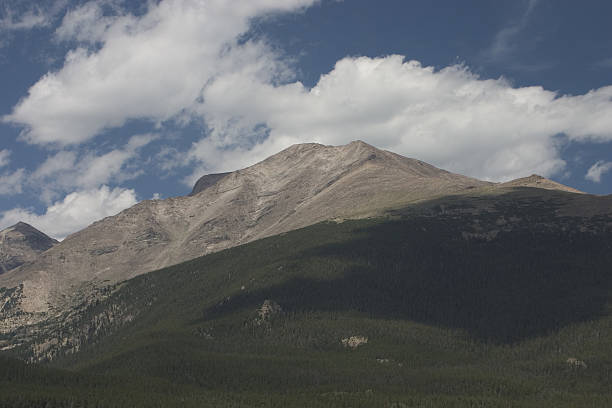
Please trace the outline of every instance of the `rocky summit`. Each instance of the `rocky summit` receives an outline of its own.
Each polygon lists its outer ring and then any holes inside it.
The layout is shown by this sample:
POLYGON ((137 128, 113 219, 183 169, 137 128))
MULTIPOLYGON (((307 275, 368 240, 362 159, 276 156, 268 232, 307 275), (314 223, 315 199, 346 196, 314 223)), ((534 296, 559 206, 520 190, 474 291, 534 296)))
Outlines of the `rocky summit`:
POLYGON ((0 304, 5 304, 0 311, 0 332, 6 333, 53 318, 74 313, 75 308, 92 303, 110 285, 144 273, 224 249, 328 220, 356 219, 385 214, 390 209, 398 208, 423 200, 460 193, 529 186, 534 183, 554 188, 546 179, 516 181, 506 186, 487 182, 445 171, 423 162, 376 148, 360 141, 341 146, 326 146, 314 143, 294 145, 250 167, 229 173, 210 175, 200 179, 189 196, 144 201, 114 216, 106 218, 68 237, 64 241, 38 256, 36 260, 0 276, 0 304))
POLYGON ((0 275, 16 268, 27 262, 31 262, 41 253, 49 249, 58 243, 58 241, 48 236, 30 225, 23 222, 18 223, 1 231, 0 232, 0 275))

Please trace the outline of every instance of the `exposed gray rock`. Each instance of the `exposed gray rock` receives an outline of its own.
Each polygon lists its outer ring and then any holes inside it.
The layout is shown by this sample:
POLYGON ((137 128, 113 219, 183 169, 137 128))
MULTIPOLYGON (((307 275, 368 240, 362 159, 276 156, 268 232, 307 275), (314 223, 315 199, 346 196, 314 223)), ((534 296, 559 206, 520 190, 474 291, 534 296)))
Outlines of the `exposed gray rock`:
POLYGON ((231 172, 227 172, 225 173, 207 174, 198 179, 192 190, 192 192, 188 195, 192 196, 197 194, 216 184, 219 181, 231 172))
POLYGON ((49 249, 59 242, 51 238, 35 228, 23 222, 20 222, 4 230, 0 231, 0 275, 16 268, 27 262, 32 262, 40 253, 49 249))

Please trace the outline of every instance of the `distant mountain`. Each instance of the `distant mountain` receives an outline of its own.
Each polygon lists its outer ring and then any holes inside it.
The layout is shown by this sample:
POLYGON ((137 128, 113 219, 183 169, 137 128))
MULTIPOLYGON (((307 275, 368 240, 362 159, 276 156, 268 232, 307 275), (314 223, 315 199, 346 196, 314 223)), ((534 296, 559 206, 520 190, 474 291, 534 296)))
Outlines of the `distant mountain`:
POLYGON ((23 222, 18 223, 1 231, 0 232, 0 275, 16 268, 27 262, 33 261, 40 253, 45 251, 58 244, 57 240, 53 239, 30 225, 23 222))
POLYGON ((552 190, 556 190, 584 194, 583 192, 556 182, 535 174, 526 177, 499 184, 498 187, 531 187, 552 190))
POLYGON ((18 271, 0 276, 0 288, 7 288, 0 298, 11 305, 0 310, 0 332, 8 333, 53 317, 74 313, 75 308, 85 307, 103 295, 108 286, 144 273, 238 245, 328 220, 356 219, 383 215, 393 209, 401 208, 420 201, 462 193, 489 194, 515 187, 486 182, 444 171, 426 163, 381 150, 360 141, 341 146, 326 146, 314 143, 295 145, 251 167, 225 174, 208 175, 199 180, 190 196, 141 202, 115 216, 106 218, 71 236, 18 271))

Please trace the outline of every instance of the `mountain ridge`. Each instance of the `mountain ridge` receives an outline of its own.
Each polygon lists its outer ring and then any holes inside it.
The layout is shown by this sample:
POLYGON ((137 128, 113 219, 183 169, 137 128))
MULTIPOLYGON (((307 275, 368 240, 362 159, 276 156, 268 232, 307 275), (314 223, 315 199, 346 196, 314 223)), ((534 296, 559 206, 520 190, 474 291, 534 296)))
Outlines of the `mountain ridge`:
POLYGON ((520 178, 498 184, 499 187, 531 187, 544 189, 564 191, 573 193, 586 194, 586 193, 571 187, 562 184, 546 178, 542 176, 536 174, 532 174, 532 175, 525 177, 520 178))
POLYGON ((234 246, 332 219, 360 218, 383 215, 387 210, 404 206, 423 200, 469 191, 498 189, 506 187, 441 170, 424 162, 378 149, 359 140, 342 146, 326 146, 314 143, 294 145, 252 166, 226 174, 207 175, 200 184, 200 191, 194 186, 195 195, 159 200, 146 200, 118 214, 96 222, 84 229, 69 236, 60 244, 40 256, 33 262, 0 277, 0 287, 17 288, 11 295, 11 308, 1 311, 0 332, 9 332, 25 325, 31 325, 58 314, 67 313, 80 304, 93 301, 98 291, 109 285, 154 270, 234 246))

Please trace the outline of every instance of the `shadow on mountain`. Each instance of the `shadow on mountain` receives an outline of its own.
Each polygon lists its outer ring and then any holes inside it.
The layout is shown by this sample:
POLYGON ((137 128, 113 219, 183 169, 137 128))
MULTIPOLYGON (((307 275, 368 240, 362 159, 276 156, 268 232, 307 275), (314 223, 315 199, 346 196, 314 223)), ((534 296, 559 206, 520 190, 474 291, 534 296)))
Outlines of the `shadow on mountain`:
POLYGON ((337 278, 323 279, 308 279, 308 273, 298 273, 283 283, 258 291, 241 293, 205 312, 206 320, 247 308, 254 310, 267 298, 278 302, 286 312, 321 311, 358 311, 369 317, 403 319, 441 326, 465 329, 476 338, 497 343, 510 343, 551 332, 569 324, 597 318, 606 313, 612 291, 612 251, 610 245, 612 233, 589 230, 586 219, 554 217, 544 203, 539 209, 533 207, 531 215, 521 211, 520 218, 510 209, 501 207, 477 216, 465 216, 458 212, 417 217, 380 224, 356 232, 353 239, 340 243, 320 246, 302 254, 294 263, 307 270, 309 261, 316 259, 319 267, 329 261, 329 268, 345 265, 337 278), (515 222, 509 226, 501 221, 514 218, 515 222))

